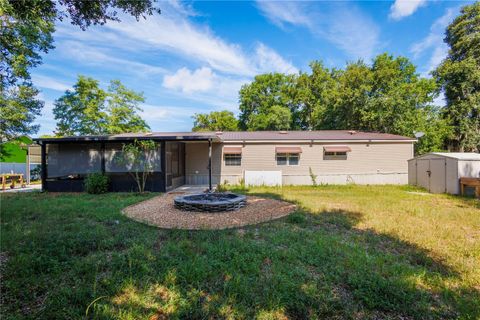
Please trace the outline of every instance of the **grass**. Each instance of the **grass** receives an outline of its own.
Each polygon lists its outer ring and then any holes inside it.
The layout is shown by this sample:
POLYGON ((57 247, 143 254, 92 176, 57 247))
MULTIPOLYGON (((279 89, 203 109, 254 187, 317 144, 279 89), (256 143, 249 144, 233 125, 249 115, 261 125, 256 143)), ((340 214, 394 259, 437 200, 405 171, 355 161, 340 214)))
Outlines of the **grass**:
POLYGON ((480 207, 478 200, 442 195, 422 194, 420 190, 406 186, 340 186, 261 188, 249 189, 248 193, 285 199, 299 204, 299 210, 286 218, 269 223, 240 229, 221 231, 195 231, 161 230, 132 221, 121 215, 120 209, 154 195, 114 194, 103 195, 30 193, 1 195, 1 319, 39 318, 152 319, 178 318, 221 319, 322 319, 479 319, 480 315, 480 207))

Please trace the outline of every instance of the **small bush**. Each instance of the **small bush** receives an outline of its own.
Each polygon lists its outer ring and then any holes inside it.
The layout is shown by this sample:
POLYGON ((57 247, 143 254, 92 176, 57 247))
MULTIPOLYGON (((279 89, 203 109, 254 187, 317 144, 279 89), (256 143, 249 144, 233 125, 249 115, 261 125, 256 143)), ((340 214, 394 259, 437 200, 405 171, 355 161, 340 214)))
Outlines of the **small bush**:
POLYGON ((295 224, 301 224, 305 222, 306 220, 305 216, 303 214, 297 213, 292 213, 287 217, 287 221, 290 223, 295 224))
POLYGON ((86 192, 92 194, 99 194, 106 193, 108 190, 109 181, 108 177, 103 174, 99 173, 92 173, 87 176, 84 183, 85 189, 86 192))
POLYGON ((228 181, 226 180, 225 179, 223 183, 219 183, 216 188, 216 192, 227 192, 228 190, 228 181))
POLYGON ((311 167, 309 167, 309 174, 312 182, 312 186, 317 186, 317 180, 316 182, 317 176, 318 175, 315 175, 311 167))

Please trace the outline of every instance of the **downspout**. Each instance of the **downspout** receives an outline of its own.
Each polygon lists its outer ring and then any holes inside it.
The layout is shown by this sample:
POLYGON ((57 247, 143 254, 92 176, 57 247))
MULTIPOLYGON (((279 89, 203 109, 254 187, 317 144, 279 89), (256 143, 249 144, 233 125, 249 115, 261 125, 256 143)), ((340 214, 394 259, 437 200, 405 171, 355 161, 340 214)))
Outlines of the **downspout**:
POLYGON ((209 180, 209 192, 212 192, 212 164, 211 160, 212 154, 212 143, 211 139, 208 139, 209 147, 209 155, 208 162, 209 180))
POLYGON ((46 158, 46 144, 45 142, 41 142, 41 171, 42 187, 42 191, 48 191, 46 188, 47 169, 46 158))

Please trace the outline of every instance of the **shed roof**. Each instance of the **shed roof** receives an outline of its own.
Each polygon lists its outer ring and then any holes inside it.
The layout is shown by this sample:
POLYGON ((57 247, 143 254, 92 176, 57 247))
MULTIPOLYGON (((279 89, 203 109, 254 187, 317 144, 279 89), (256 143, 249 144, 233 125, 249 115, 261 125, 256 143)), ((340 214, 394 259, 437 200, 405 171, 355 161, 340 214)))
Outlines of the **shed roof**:
POLYGON ((57 141, 97 141, 120 140, 147 139, 151 138, 159 140, 200 140, 211 139, 215 141, 267 141, 304 140, 308 141, 312 140, 351 141, 359 140, 386 141, 396 141, 413 142, 417 140, 414 138, 391 134, 372 132, 367 132, 348 130, 322 130, 318 131, 240 131, 234 132, 230 131, 222 132, 160 132, 138 133, 127 133, 111 135, 89 136, 82 136, 55 138, 38 138, 33 140, 38 141, 52 142, 57 141))
POLYGON ((425 154, 421 155, 409 160, 409 161, 412 160, 421 158, 434 156, 439 157, 444 157, 461 160, 467 160, 472 161, 470 160, 480 161, 480 155, 479 153, 469 152, 432 152, 425 154))
POLYGON ((480 160, 480 155, 479 153, 469 152, 432 152, 432 154, 436 155, 441 156, 458 159, 459 160, 480 160))

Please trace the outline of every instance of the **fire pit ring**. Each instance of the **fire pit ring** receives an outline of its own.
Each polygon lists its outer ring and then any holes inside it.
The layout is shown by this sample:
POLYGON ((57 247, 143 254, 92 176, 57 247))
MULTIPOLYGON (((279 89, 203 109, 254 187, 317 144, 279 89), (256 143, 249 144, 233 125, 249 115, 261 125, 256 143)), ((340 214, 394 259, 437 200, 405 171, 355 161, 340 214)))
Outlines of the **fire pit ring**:
POLYGON ((174 200, 174 204, 177 209, 188 211, 213 212, 231 211, 240 209, 246 205, 246 196, 233 193, 224 193, 215 192, 211 193, 190 194, 176 197, 174 200))

